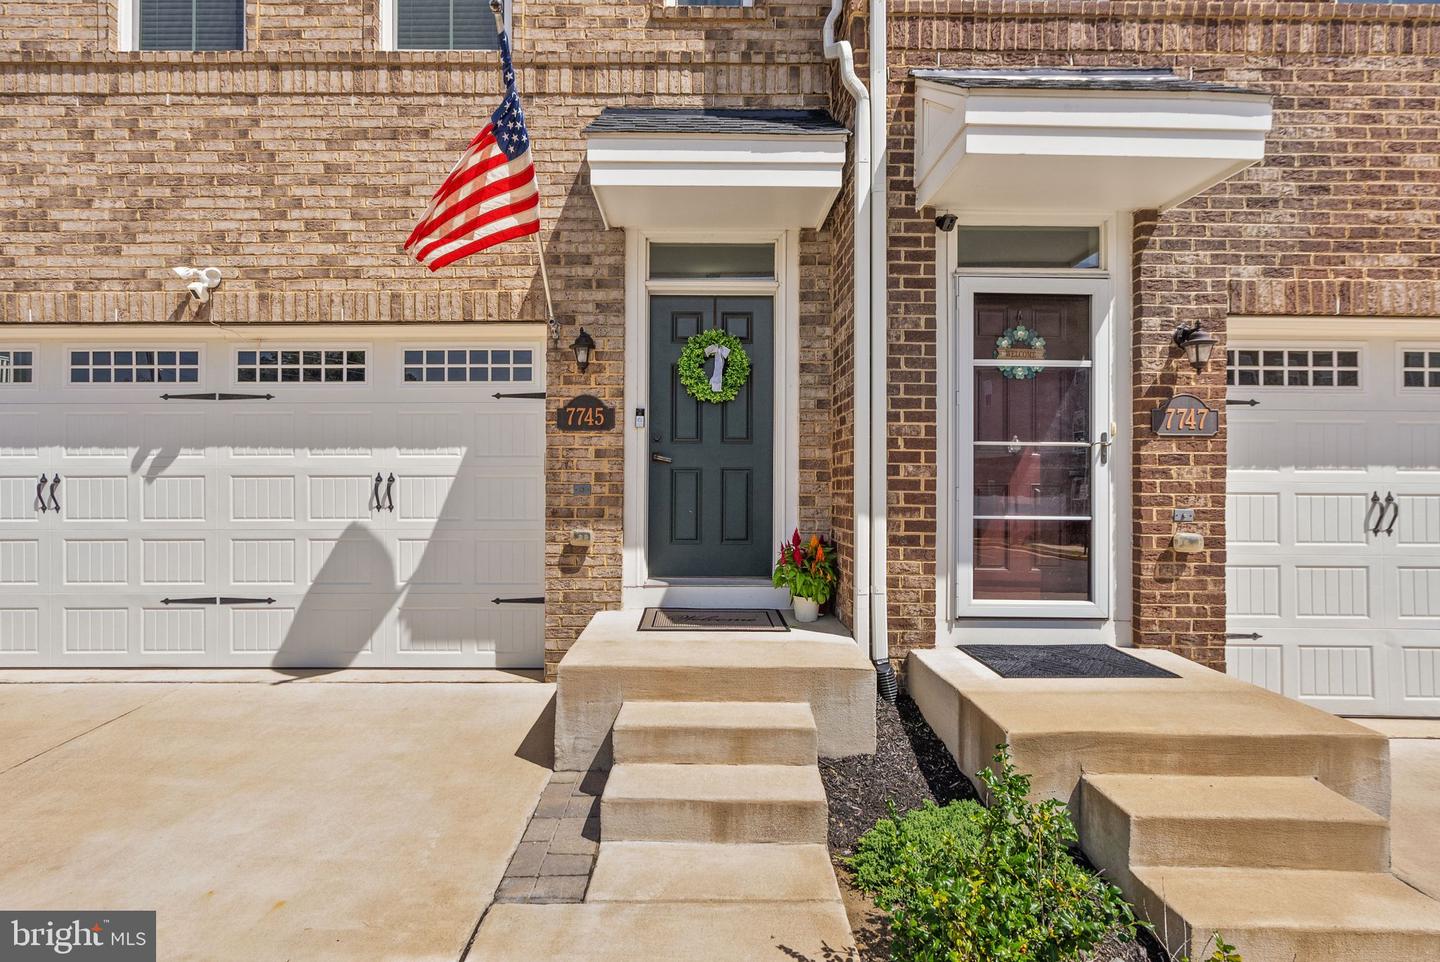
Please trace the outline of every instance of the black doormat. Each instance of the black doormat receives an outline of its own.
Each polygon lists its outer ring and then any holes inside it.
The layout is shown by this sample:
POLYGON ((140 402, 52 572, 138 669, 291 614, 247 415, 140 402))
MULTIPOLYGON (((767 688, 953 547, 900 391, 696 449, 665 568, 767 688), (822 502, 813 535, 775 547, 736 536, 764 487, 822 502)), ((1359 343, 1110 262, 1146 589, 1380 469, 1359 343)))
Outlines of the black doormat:
POLYGON ((789 629, 780 611, 772 609, 719 609, 655 608, 644 609, 639 626, 639 631, 708 631, 741 632, 787 632, 789 629))
POLYGON ((960 650, 979 661, 1004 678, 1022 679, 1053 678, 1179 678, 1176 674, 1119 650, 1102 644, 1074 645, 1015 645, 986 644, 960 646, 960 650))

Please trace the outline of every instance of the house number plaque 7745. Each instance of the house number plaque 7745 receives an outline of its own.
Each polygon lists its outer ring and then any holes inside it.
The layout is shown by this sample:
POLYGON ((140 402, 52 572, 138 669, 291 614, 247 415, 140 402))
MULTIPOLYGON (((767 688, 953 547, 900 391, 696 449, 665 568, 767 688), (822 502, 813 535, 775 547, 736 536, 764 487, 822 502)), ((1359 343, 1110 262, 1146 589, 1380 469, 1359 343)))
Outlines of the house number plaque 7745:
POLYGON ((581 395, 562 404, 556 411, 556 427, 561 432, 600 432, 612 430, 615 425, 615 409, 594 396, 588 395, 581 395))

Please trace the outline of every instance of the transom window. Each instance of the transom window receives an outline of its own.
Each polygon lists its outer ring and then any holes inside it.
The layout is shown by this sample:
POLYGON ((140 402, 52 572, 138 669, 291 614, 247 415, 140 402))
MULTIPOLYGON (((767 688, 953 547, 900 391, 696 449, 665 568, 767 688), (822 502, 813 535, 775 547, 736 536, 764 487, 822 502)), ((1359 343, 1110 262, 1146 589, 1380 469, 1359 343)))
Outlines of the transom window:
POLYGON ((138 50, 212 51, 244 49, 245 0, 134 0, 138 17, 138 50))
POLYGON ((408 383, 435 382, 524 382, 534 380, 534 353, 532 349, 406 348, 403 354, 404 363, 403 380, 408 383))
POLYGON ((236 380, 242 383, 353 383, 366 381, 367 353, 364 349, 294 349, 241 350, 237 352, 236 380))
POLYGON ((1227 351, 1227 384, 1234 386, 1259 386, 1301 388, 1343 388, 1359 386, 1359 350, 1302 350, 1275 348, 1240 348, 1227 351))
POLYGON ((394 4, 395 28, 395 42, 397 49, 444 50, 498 50, 498 41, 494 18, 487 3, 482 0, 391 0, 394 4))
POLYGON ((1408 388, 1440 388, 1440 350, 1403 350, 1402 355, 1402 386, 1408 388))
POLYGON ((957 229, 958 266, 962 268, 1077 269, 1097 269, 1101 267, 1099 227, 1027 226, 962 226, 957 229))
POLYGON ((195 350, 178 350, 104 349, 100 350, 71 350, 70 355, 70 383, 193 383, 199 381, 199 352, 195 350))
POLYGON ((13 384, 28 384, 33 382, 33 352, 26 350, 0 350, 0 385, 13 384))

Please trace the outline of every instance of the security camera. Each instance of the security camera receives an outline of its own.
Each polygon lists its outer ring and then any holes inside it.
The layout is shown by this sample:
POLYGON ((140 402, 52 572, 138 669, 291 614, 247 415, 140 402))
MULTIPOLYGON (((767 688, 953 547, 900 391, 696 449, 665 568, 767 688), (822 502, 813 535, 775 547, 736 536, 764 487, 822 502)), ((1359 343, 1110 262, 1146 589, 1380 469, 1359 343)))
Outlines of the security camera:
POLYGON ((192 267, 178 267, 173 270, 183 280, 187 281, 187 288, 194 299, 202 304, 209 300, 211 291, 221 284, 222 276, 220 269, 213 267, 198 268, 192 267))
POLYGON ((935 224, 937 228, 943 232, 950 232, 954 230, 958 221, 958 217, 952 213, 940 214, 935 219, 935 224))

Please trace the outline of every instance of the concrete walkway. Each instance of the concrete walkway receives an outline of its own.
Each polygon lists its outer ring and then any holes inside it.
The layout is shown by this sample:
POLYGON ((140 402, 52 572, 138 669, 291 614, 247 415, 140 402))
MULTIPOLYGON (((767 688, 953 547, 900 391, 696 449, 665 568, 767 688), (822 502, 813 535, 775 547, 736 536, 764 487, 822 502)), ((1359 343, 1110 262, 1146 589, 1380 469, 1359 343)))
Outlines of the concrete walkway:
POLYGON ((1440 720, 1406 719, 1358 719, 1362 724, 1390 737, 1392 802, 1391 813, 1391 844, 1392 868, 1396 875, 1432 897, 1440 899, 1440 720))
POLYGON ((554 688, 543 684, 0 684, 0 807, 6 822, 0 837, 0 904, 8 908, 156 909, 159 956, 167 960, 257 960, 453 962, 462 957, 548 778, 553 731, 547 710, 554 688))

